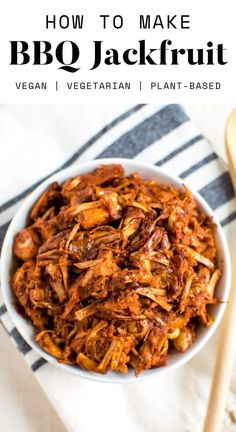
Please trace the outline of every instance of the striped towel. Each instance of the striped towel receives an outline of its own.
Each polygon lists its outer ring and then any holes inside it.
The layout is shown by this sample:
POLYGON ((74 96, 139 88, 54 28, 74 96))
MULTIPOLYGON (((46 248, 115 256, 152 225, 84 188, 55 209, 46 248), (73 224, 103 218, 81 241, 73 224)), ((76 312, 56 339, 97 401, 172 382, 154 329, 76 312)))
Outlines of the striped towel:
MULTIPOLYGON (((74 106, 0 106, 0 140, 6 142, 6 152, 8 159, 14 153, 14 171, 0 165, 1 174, 6 181, 0 187, 0 242, 2 242, 10 220, 24 198, 47 176, 73 164, 99 157, 126 157, 158 165, 187 181, 190 188, 198 190, 214 210, 224 229, 229 242, 236 228, 236 201, 229 173, 205 139, 179 105, 139 105, 130 107, 118 106, 74 106)), ((49 364, 35 353, 22 338, 12 323, 5 306, 0 299, 0 314, 2 323, 11 338, 31 368, 45 392, 69 431, 74 432, 110 431, 147 432, 191 432, 200 431, 207 400, 214 357, 215 336, 197 356, 180 369, 152 380, 125 385, 93 383, 68 374, 49 364)), ((233 381, 225 417, 225 431, 235 431, 232 418, 236 412, 236 374, 233 381)))

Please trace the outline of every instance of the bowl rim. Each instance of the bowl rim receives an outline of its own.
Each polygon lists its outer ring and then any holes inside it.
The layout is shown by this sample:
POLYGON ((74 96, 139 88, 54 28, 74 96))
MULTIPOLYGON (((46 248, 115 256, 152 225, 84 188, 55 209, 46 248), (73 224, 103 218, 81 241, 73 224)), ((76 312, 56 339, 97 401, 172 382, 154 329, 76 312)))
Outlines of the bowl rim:
MULTIPOLYGON (((184 181, 179 177, 169 173, 162 168, 148 163, 144 163, 134 160, 123 158, 102 158, 74 164, 68 168, 59 171, 46 179, 25 199, 14 216, 9 226, 2 245, 0 274, 3 299, 11 319, 19 332, 33 350, 39 355, 50 363, 66 371, 83 378, 98 382, 115 383, 128 383, 137 382, 167 373, 185 364, 197 354, 206 344, 216 330, 223 316, 226 306, 230 291, 231 271, 231 264, 229 248, 222 228, 214 212, 206 201, 197 191, 193 191, 188 185, 188 181, 184 181), (83 370, 76 366, 59 363, 54 357, 42 350, 39 346, 20 325, 19 316, 23 321, 27 321, 19 315, 11 299, 12 293, 9 280, 10 276, 6 269, 6 264, 10 249, 12 257, 12 243, 14 236, 14 227, 27 210, 27 213, 32 205, 50 183, 54 181, 63 182, 67 178, 72 177, 77 174, 71 174, 76 171, 78 175, 92 170, 101 165, 114 164, 122 164, 124 169, 129 168, 133 171, 143 170, 150 171, 150 179, 154 173, 158 179, 158 176, 165 178, 166 182, 174 184, 176 187, 180 187, 184 184, 190 191, 196 200, 198 205, 203 208, 204 212, 212 217, 215 224, 220 244, 224 262, 224 273, 225 281, 222 299, 225 302, 218 304, 215 320, 202 336, 196 339, 194 346, 180 355, 179 359, 170 364, 160 368, 155 368, 144 371, 138 378, 134 376, 134 373, 125 375, 118 374, 114 372, 106 375, 102 375, 83 370)), ((29 325, 33 328, 32 324, 29 325)))

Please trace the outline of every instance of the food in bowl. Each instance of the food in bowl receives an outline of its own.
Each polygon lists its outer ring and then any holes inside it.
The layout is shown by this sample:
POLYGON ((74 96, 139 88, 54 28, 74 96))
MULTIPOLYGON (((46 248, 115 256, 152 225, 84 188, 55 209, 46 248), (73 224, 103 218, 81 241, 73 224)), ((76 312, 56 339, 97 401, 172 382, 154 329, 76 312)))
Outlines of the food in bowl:
POLYGON ((15 236, 13 250, 18 260, 18 266, 11 280, 12 289, 16 297, 19 312, 32 322, 36 332, 35 339, 42 349, 57 358, 59 362, 77 366, 90 371, 106 374, 109 370, 126 373, 131 366, 137 375, 144 370, 166 365, 172 351, 184 352, 191 346, 201 326, 210 326, 213 321, 208 306, 218 302, 214 292, 222 272, 217 266, 214 233, 215 227, 211 218, 200 210, 192 194, 185 187, 177 188, 151 180, 143 180, 137 172, 125 177, 122 165, 115 164, 101 166, 90 173, 71 178, 62 184, 52 183, 39 198, 31 210, 29 224, 15 236))

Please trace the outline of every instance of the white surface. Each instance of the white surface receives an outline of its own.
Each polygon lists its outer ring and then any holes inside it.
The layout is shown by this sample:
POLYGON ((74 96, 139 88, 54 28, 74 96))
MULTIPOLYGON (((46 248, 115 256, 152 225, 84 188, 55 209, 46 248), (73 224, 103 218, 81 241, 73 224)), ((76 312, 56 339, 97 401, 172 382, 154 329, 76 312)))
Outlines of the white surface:
POLYGON ((0 326, 0 335, 1 353, 0 358, 1 362, 0 373, 0 406, 1 432, 65 432, 65 429, 41 388, 38 384, 29 368, 22 357, 13 345, 2 326, 0 326))
MULTIPOLYGON (((1 363, 0 374, 0 402, 1 428, 2 432, 38 432, 49 432, 53 431, 62 432, 64 429, 47 401, 45 396, 36 382, 35 378, 28 368, 26 364, 5 334, 0 326, 0 341, 1 345, 0 358, 1 363), (14 356, 14 363, 11 361, 14 356)), ((232 104, 218 105, 188 105, 184 106, 189 114, 209 140, 212 142, 215 149, 221 156, 223 153, 223 147, 224 124, 227 115, 232 108, 232 104)), ((10 159, 5 163, 11 163, 10 159)), ((1 146, 3 142, 1 138, 1 146)))

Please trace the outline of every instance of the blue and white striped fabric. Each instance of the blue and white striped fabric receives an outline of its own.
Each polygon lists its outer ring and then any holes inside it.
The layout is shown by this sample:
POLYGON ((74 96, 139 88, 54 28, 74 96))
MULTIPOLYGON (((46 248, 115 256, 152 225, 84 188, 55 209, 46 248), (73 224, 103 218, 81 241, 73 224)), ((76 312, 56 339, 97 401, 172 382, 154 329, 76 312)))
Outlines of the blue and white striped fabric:
MULTIPOLYGON (((40 182, 53 173, 71 165, 94 158, 107 157, 126 157, 155 164, 187 181, 190 188, 198 190, 215 211, 229 240, 236 229, 236 201, 229 173, 205 139, 179 105, 154 106, 150 105, 136 105, 122 112, 123 107, 76 106, 62 107, 55 114, 55 107, 24 108, 31 111, 30 124, 31 130, 35 124, 34 133, 27 133, 27 124, 23 126, 21 141, 16 144, 19 155, 24 151, 22 160, 17 159, 15 171, 9 174, 11 178, 11 187, 6 188, 2 185, 2 194, 0 194, 0 245, 12 217, 25 198, 40 182), (94 131, 94 135, 85 140, 86 130, 94 131), (23 142, 24 130, 29 144, 23 142), (38 125, 45 119, 45 128, 38 125), (40 159, 43 148, 45 161, 40 159), (67 129, 73 125, 73 131, 67 129), (47 120, 52 115, 52 122, 47 120), (23 164, 25 169, 22 175, 23 164)), ((131 432, 169 432, 200 431, 209 387, 211 367, 214 359, 214 341, 210 343, 199 355, 179 370, 153 381, 122 386, 91 383, 68 375, 47 363, 32 350, 14 327, 4 304, 0 301, 0 315, 2 323, 9 335, 32 369, 69 431, 74 432, 92 431, 96 427, 97 431, 118 431, 122 429, 131 432)), ((0 120, 4 118, 11 124, 21 109, 0 107, 0 120)), ((228 406, 229 411, 236 409, 235 395, 231 393, 228 406)), ((235 430, 231 424, 230 415, 226 416, 227 431, 235 430)), ((0 138, 2 142, 5 132, 0 124, 0 138)))

